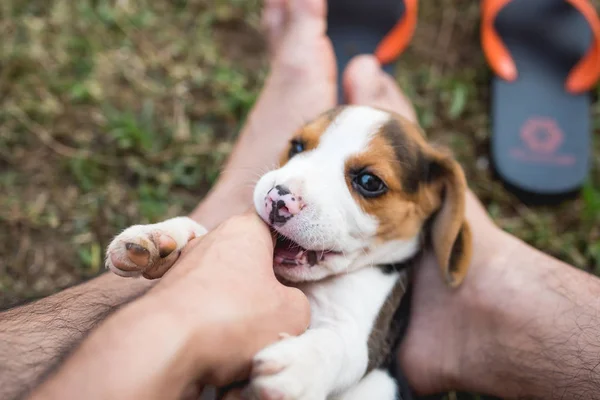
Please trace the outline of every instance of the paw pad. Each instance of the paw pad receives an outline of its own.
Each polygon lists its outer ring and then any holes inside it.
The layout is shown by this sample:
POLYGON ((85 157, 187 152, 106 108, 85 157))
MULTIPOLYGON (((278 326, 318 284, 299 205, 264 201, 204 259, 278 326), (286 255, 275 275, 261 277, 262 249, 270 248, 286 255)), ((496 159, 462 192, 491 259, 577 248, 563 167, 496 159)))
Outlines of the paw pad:
POLYGON ((158 224, 146 225, 135 225, 125 230, 112 241, 107 250, 106 267, 118 275, 128 277, 138 276, 142 275, 150 279, 161 277, 173 264, 178 257, 179 251, 191 240, 206 233, 205 229, 187 217, 177 217, 158 224))

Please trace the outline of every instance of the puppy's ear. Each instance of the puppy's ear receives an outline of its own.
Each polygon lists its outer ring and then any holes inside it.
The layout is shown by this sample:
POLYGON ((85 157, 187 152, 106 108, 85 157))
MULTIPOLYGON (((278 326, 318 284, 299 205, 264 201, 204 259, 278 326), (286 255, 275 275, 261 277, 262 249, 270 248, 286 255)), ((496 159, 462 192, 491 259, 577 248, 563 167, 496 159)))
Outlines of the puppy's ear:
POLYGON ((472 240, 470 228, 465 218, 465 210, 467 183, 462 169, 452 156, 437 150, 431 150, 428 157, 429 159, 427 175, 427 179, 441 201, 439 209, 434 215, 431 227, 431 236, 433 248, 444 278, 448 286, 455 287, 461 284, 467 272, 471 260, 472 250, 472 240))

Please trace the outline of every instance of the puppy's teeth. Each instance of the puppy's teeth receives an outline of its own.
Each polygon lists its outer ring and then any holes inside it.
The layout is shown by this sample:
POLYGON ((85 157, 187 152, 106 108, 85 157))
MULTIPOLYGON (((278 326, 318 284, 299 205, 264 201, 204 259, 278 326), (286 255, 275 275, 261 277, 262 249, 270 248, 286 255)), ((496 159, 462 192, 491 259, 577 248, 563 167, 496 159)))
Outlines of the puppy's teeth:
POLYGON ((314 251, 308 251, 307 254, 307 260, 310 266, 314 266, 317 262, 318 261, 316 252, 314 251))

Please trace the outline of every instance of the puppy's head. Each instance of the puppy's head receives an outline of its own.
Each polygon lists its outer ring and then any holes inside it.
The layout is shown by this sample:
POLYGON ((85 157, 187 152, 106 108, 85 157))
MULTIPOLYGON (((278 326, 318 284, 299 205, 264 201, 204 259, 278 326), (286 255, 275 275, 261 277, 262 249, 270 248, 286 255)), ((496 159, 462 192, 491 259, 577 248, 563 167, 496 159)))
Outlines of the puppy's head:
POLYGON ((298 282, 315 280, 369 266, 402 262, 413 256, 420 248, 425 227, 430 226, 432 244, 446 282, 454 287, 462 281, 470 260, 470 232, 464 216, 466 184, 462 169, 450 155, 435 149, 427 143, 418 127, 400 116, 369 107, 347 106, 331 110, 301 128, 296 134, 282 155, 280 167, 263 175, 255 187, 254 200, 257 213, 279 234, 273 261, 276 273, 287 280, 298 282))

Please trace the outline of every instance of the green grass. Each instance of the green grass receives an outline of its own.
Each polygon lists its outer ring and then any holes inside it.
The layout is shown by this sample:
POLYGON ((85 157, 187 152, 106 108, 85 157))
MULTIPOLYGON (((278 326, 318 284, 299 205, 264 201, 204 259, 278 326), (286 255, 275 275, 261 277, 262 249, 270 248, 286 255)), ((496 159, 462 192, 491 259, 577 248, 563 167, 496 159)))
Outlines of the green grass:
POLYGON ((266 74, 263 40, 258 30, 259 4, 255 1, 66 1, 6 1, 0 5, 0 32, 3 42, 0 52, 0 180, 0 304, 5 305, 29 297, 49 293, 98 273, 102 268, 103 251, 111 237, 130 224, 154 222, 190 211, 214 182, 266 74))
MULTIPOLYGON (((265 46, 259 31, 259 1, 146 1, 136 0, 30 1, 4 0, 0 6, 0 33, 4 39, 0 52, 0 194, 0 305, 53 291, 100 272, 103 251, 111 237, 129 224, 153 222, 189 211, 214 182, 245 117, 256 98, 266 74, 265 46)), ((598 171, 600 144, 596 141, 590 178, 578 198, 555 207, 529 207, 522 204, 491 176, 489 169, 489 72, 482 55, 478 38, 479 9, 477 3, 446 0, 443 7, 422 3, 416 36, 397 67, 396 79, 416 105, 420 121, 432 140, 451 146, 467 171, 469 182, 500 226, 531 244, 578 267, 595 272, 600 261, 600 175, 598 171)), ((593 104, 595 134, 600 130, 600 105, 593 104)))
MULTIPOLYGON (((153 222, 185 213, 195 206, 215 180, 245 117, 256 98, 266 74, 265 46, 258 29, 260 2, 239 0, 152 1, 148 0, 3 0, 0 4, 0 161, 0 305, 47 294, 101 272, 103 251, 113 235, 130 224, 153 222)), ((545 252, 594 273, 600 273, 600 142, 596 141, 590 178, 579 197, 556 207, 526 207, 494 180, 489 171, 488 69, 481 53, 478 37, 479 3, 456 0, 437 2, 421 2, 419 23, 415 38, 397 66, 396 79, 417 107, 419 118, 431 139, 451 146, 466 169, 471 188, 480 196, 498 225, 545 252)), ((600 104, 593 104, 594 134, 600 133, 600 104)))

